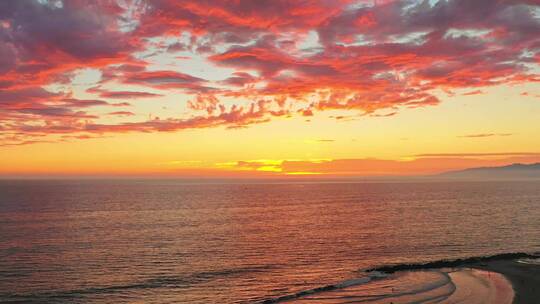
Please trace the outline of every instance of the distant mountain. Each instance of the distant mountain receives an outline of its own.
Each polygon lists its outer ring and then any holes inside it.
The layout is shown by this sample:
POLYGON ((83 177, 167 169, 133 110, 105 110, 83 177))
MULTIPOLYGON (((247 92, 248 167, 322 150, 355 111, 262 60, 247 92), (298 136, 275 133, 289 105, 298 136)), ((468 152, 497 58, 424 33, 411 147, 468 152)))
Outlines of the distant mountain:
POLYGON ((540 179, 540 163, 528 164, 515 163, 510 165, 498 167, 487 167, 471 168, 458 171, 452 171, 439 174, 438 177, 464 179, 540 179))

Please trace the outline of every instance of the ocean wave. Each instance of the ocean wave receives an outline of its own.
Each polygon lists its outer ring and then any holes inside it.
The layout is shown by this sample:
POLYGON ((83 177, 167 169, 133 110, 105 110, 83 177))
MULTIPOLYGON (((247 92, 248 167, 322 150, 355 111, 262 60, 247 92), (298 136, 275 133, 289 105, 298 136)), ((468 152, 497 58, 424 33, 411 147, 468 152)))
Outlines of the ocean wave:
POLYGON ((103 294, 109 294, 121 292, 128 290, 140 290, 162 288, 184 289, 216 279, 252 273, 258 273, 268 271, 278 267, 273 265, 236 268, 207 271, 205 271, 183 276, 159 276, 138 282, 108 286, 92 287, 77 289, 42 292, 21 294, 13 293, 0 293, 0 302, 5 303, 40 303, 54 301, 64 301, 69 302, 74 299, 83 298, 88 295, 103 294))
POLYGON ((448 270, 443 271, 439 269, 458 268, 477 265, 481 265, 486 262, 498 260, 517 260, 522 262, 539 261, 540 253, 528 253, 518 252, 516 253, 506 253, 494 255, 472 257, 452 260, 442 260, 424 263, 398 264, 383 266, 362 270, 363 276, 359 278, 347 280, 339 283, 331 284, 260 301, 261 304, 268 304, 284 302, 302 298, 306 300, 312 300, 316 303, 323 302, 329 299, 333 304, 337 300, 346 303, 351 303, 376 302, 387 299, 399 299, 409 296, 416 296, 415 301, 427 302, 442 301, 453 295, 456 290, 456 286, 452 280, 451 275, 454 271, 448 270), (409 286, 410 288, 399 292, 385 293, 366 295, 356 294, 357 290, 353 290, 353 295, 334 295, 326 297, 322 296, 314 297, 318 294, 322 294, 333 291, 347 290, 351 287, 356 287, 370 283, 376 280, 390 279, 392 275, 398 272, 403 273, 417 273, 421 272, 438 275, 438 279, 430 278, 418 286, 409 286))
POLYGON ((277 303, 294 299, 300 298, 305 296, 327 291, 330 291, 368 283, 376 279, 381 279, 387 276, 381 272, 372 272, 371 274, 365 277, 352 279, 344 281, 339 283, 327 285, 311 289, 300 291, 295 293, 282 296, 270 299, 267 299, 260 302, 262 304, 268 304, 277 303))
POLYGON ((310 301, 314 303, 344 303, 376 303, 391 299, 399 299, 411 296, 426 302, 445 299, 452 295, 456 288, 448 274, 444 272, 437 272, 431 271, 422 283, 412 286, 408 286, 410 288, 399 291, 385 292, 382 288, 374 294, 363 294, 360 288, 364 285, 368 285, 377 280, 383 281, 388 278, 388 275, 381 273, 367 277, 349 280, 339 283, 303 291, 275 298, 263 300, 260 304, 269 304, 292 301, 299 299, 310 301), (326 293, 333 291, 339 293, 330 294, 326 293), (342 293, 337 292, 342 290, 342 293))
POLYGON ((536 258, 528 258, 518 259, 517 262, 523 264, 536 265, 540 265, 540 257, 536 258))

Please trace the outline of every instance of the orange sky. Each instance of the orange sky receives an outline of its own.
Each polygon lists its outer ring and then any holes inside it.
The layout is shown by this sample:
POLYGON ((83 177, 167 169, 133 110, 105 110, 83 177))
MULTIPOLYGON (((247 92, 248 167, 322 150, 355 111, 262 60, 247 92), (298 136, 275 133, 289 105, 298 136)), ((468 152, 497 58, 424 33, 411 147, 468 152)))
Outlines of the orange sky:
POLYGON ((271 1, 271 5, 255 1, 158 1, 104 1, 88 7, 76 1, 7 2, 0 17, 0 176, 84 176, 89 175, 221 177, 270 177, 308 174, 322 176, 420 175, 479 166, 498 166, 516 162, 529 163, 540 162, 540 59, 540 7, 532 1, 493 1, 488 4, 460 0, 423 2, 385 1, 271 1))

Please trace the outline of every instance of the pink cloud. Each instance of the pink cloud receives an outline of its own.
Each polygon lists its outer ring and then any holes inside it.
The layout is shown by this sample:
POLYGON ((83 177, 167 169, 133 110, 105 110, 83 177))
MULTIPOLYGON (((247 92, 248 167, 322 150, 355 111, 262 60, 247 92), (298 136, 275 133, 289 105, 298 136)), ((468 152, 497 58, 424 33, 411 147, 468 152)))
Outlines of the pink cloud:
POLYGON ((90 93, 95 93, 99 95, 99 96, 103 98, 118 99, 130 99, 151 98, 164 96, 161 94, 152 93, 148 92, 130 91, 111 91, 105 90, 98 88, 91 88, 86 91, 90 93))
POLYGON ((539 82, 540 78, 535 71, 540 63, 539 21, 536 15, 540 3, 532 0, 494 1, 457 0, 413 3, 402 1, 360 1, 347 0, 329 1, 242 0, 236 1, 141 1, 128 6, 121 1, 110 0, 89 6, 80 1, 64 1, 62 6, 36 1, 0 1, 0 125, 2 129, 27 134, 27 139, 20 137, 20 142, 30 142, 32 134, 78 133, 88 129, 92 131, 121 132, 133 131, 148 132, 223 125, 234 128, 270 121, 273 117, 293 115, 313 116, 314 112, 337 109, 347 111, 355 117, 395 115, 402 108, 437 106, 440 102, 434 91, 467 90, 463 95, 481 94, 484 87, 505 84, 539 82), (96 122, 100 115, 93 112, 92 107, 129 106, 126 102, 110 104, 100 99, 132 99, 161 97, 161 91, 181 92, 190 95, 187 106, 194 113, 153 121, 123 121, 104 126, 96 122), (44 89, 52 85, 70 86, 77 69, 94 68, 101 72, 100 87, 89 90, 96 98, 78 99, 70 92, 54 92, 44 89), (212 81, 194 76, 181 67, 195 57, 203 57, 214 66, 230 68, 231 74, 221 80, 212 81), (161 65, 159 71, 142 53, 178 55, 180 69, 169 70, 161 65), (103 84, 114 84, 120 88, 114 91, 101 89, 103 84), (146 92, 143 87, 160 90, 160 93, 146 92), (182 32, 187 38, 176 42, 182 32), (179 52, 189 52, 194 56, 185 56, 179 52))
POLYGON ((110 112, 109 115, 118 116, 132 116, 136 115, 132 112, 128 111, 117 111, 113 112, 110 112))
POLYGON ((481 90, 473 90, 475 91, 470 91, 462 94, 462 95, 466 96, 473 95, 477 95, 485 93, 481 90))

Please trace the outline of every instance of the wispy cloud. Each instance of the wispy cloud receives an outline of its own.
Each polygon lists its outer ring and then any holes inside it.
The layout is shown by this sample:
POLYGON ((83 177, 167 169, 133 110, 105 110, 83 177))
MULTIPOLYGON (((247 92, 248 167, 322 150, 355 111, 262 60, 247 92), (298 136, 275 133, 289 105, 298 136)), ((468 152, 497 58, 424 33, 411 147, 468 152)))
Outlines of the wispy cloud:
POLYGON ((334 139, 329 139, 323 138, 321 139, 308 139, 303 141, 306 143, 314 143, 312 144, 319 143, 332 143, 337 141, 334 139))
POLYGON ((128 111, 114 111, 116 112, 112 112, 108 113, 109 115, 118 116, 132 116, 136 115, 132 112, 128 111))
POLYGON ((475 91, 471 91, 463 93, 462 95, 465 96, 476 95, 483 94, 485 93, 481 90, 473 90, 475 91))
POLYGON ((458 136, 458 137, 463 138, 478 138, 497 137, 505 137, 514 135, 511 133, 478 133, 476 134, 470 134, 458 136))

